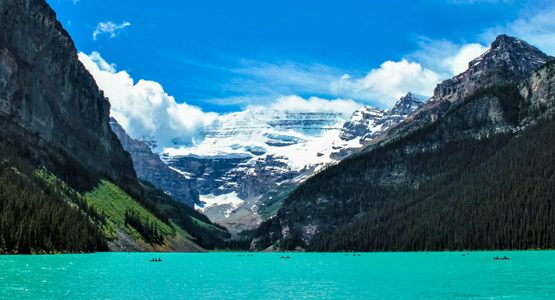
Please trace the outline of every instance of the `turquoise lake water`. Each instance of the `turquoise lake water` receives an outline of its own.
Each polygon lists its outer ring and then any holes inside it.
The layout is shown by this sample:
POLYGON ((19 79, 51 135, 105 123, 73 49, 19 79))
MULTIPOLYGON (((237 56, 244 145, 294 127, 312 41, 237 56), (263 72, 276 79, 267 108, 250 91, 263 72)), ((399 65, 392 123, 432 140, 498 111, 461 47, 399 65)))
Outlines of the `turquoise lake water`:
POLYGON ((471 252, 465 256, 459 252, 425 253, 362 253, 358 256, 340 253, 207 253, 203 254, 117 253, 70 255, 0 256, 0 298, 11 299, 25 298, 32 299, 379 299, 555 299, 555 252, 547 251, 529 252, 471 252), (509 261, 494 261, 493 256, 509 256, 509 261), (153 257, 161 257, 164 262, 148 262, 153 257), (291 259, 279 259, 283 255, 289 255, 291 259))

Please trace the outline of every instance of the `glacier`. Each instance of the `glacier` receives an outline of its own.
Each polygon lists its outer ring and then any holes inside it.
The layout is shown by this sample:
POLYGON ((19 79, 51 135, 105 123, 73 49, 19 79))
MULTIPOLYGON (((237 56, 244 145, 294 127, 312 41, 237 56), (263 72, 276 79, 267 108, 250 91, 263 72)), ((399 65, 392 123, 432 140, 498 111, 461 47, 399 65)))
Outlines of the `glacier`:
POLYGON ((405 117, 422 105, 426 98, 410 93, 403 97, 389 110, 383 110, 365 105, 351 114, 336 112, 304 112, 253 107, 243 111, 220 116, 207 126, 196 144, 178 147, 165 148, 161 156, 165 163, 185 176, 196 180, 200 196, 200 204, 195 206, 204 213, 213 221, 224 225, 233 233, 256 227, 260 222, 272 216, 280 206, 282 200, 286 193, 315 173, 357 151, 372 141, 373 138, 402 122, 405 117))

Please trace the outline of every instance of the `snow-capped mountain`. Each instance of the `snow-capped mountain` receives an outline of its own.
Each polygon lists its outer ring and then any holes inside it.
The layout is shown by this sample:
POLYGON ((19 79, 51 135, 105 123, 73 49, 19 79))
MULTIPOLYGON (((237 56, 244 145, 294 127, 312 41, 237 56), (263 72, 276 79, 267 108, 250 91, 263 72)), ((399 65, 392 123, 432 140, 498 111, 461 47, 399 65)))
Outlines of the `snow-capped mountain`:
POLYGON ((360 109, 354 112, 350 120, 345 123, 341 131, 340 138, 344 140, 351 140, 356 138, 360 138, 369 134, 370 133, 376 132, 381 130, 381 125, 377 123, 384 117, 385 111, 375 108, 365 106, 360 109))
POLYGON ((358 110, 352 115, 351 119, 344 124, 340 136, 342 140, 347 140, 359 139, 365 143, 371 140, 376 136, 382 133, 386 130, 401 123, 407 116, 421 106, 428 98, 410 93, 400 98, 392 108, 386 111, 371 107, 365 106, 358 110))
POLYGON ((190 178, 196 178, 202 204, 197 206, 214 221, 222 224, 234 231, 252 228, 268 217, 274 214, 281 204, 282 195, 277 195, 278 186, 281 193, 290 189, 324 167, 337 162, 348 154, 360 149, 375 136, 398 124, 409 114, 421 105, 422 98, 410 93, 398 101, 394 107, 387 111, 365 106, 349 115, 342 113, 300 112, 254 108, 244 111, 220 116, 206 128, 202 141, 195 146, 166 149, 162 157, 171 168, 190 178))
POLYGON ((221 116, 206 128, 202 142, 192 147, 173 149, 166 149, 163 158, 169 166, 196 179, 201 201, 205 204, 198 207, 214 220, 230 227, 236 226, 240 229, 258 224, 263 219, 258 214, 261 196, 287 182, 301 180, 302 176, 307 176, 319 168, 334 161, 331 157, 333 141, 340 141, 339 136, 342 126, 349 116, 341 113, 296 112, 253 108, 248 110, 221 116))

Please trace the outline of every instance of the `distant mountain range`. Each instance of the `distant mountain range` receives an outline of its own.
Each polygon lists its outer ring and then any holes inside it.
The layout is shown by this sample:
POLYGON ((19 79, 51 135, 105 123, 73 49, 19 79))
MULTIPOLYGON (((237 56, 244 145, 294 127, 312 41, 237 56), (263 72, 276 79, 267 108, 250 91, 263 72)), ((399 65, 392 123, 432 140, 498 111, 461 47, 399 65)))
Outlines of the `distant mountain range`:
POLYGON ((326 166, 336 163, 347 156, 359 150, 373 139, 403 121, 405 117, 422 105, 425 98, 410 93, 403 97, 390 109, 386 111, 370 107, 362 107, 350 116, 339 113, 326 113, 285 111, 257 108, 221 116, 208 126, 199 144, 192 147, 167 151, 162 157, 167 166, 159 162, 146 143, 130 139, 119 125, 112 125, 126 149, 131 153, 139 177, 149 181, 183 202, 191 204, 209 216, 211 220, 227 227, 234 233, 247 229, 253 229, 261 222, 274 215, 281 205, 282 197, 290 190, 326 166), (200 202, 194 194, 197 190, 200 195, 200 202), (187 191, 184 195, 181 188, 187 191))
POLYGON ((555 244, 555 216, 551 208, 555 197, 555 119, 555 63, 551 57, 518 38, 501 35, 491 45, 490 49, 480 57, 470 62, 468 70, 438 85, 432 98, 409 115, 402 123, 383 134, 362 151, 313 176, 289 194, 275 217, 261 224, 253 236, 252 249, 265 249, 329 251, 390 251, 553 248, 555 244))

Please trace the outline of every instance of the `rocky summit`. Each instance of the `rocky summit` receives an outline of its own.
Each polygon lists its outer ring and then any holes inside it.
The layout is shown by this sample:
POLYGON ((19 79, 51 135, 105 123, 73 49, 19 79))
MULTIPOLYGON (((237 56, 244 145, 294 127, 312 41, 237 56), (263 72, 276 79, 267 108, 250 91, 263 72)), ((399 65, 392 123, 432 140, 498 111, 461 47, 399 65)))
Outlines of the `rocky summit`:
POLYGON ((554 58, 547 55, 528 43, 517 38, 505 35, 500 35, 495 40, 487 51, 479 57, 469 62, 468 69, 460 74, 439 84, 434 90, 434 94, 428 103, 414 113, 410 118, 418 120, 422 118, 432 120, 434 120, 441 116, 448 110, 450 106, 464 100, 468 96, 475 93, 479 90, 493 86, 507 84, 524 79, 531 75, 534 71, 547 62, 554 58))

